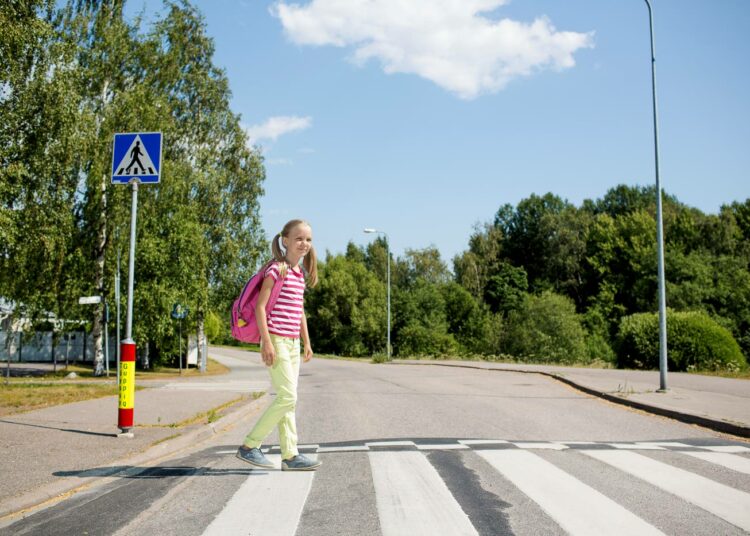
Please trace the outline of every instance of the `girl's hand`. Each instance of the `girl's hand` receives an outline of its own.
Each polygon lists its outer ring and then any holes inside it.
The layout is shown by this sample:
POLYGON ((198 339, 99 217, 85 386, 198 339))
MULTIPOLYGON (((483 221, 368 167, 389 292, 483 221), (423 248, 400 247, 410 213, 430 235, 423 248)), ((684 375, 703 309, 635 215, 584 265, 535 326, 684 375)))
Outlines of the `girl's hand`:
POLYGON ((305 345, 304 350, 304 356, 303 358, 304 362, 309 362, 313 357, 313 351, 310 345, 305 345))
POLYGON ((262 359, 265 365, 269 367, 273 365, 275 358, 275 352, 274 347, 270 339, 262 342, 264 343, 261 346, 261 353, 262 359))

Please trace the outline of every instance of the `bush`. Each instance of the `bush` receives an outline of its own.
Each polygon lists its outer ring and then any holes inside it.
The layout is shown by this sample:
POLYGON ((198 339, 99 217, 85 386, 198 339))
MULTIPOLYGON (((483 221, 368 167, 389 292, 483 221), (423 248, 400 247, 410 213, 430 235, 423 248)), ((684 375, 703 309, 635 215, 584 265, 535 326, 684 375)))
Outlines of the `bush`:
POLYGON ((227 330, 223 323, 221 317, 212 311, 210 311, 205 315, 204 326, 204 332, 209 342, 218 343, 222 340, 224 332, 227 330))
POLYGON ((508 315, 507 326, 502 336, 501 351, 520 358, 532 358, 536 361, 560 363, 590 362, 586 342, 586 332, 582 326, 580 317, 576 314, 574 305, 569 298, 548 291, 538 296, 528 295, 519 310, 508 315))
POLYGON ((396 353, 401 357, 420 356, 431 356, 435 357, 453 355, 458 354, 458 345, 453 336, 439 329, 433 329, 414 323, 406 326, 400 331, 397 341, 396 353))
MULTIPOLYGON (((701 370, 711 371, 724 370, 734 371, 747 369, 747 362, 738 344, 729 330, 723 327, 704 312, 675 312, 668 309, 667 318, 667 329, 668 369, 678 371, 701 370)), ((657 313, 640 313, 625 317, 621 320, 617 340, 618 367, 654 369, 659 368, 659 322, 657 313)))
POLYGON ((591 334, 586 337, 586 345, 588 357, 592 362, 597 361, 613 365, 616 361, 616 355, 607 341, 601 334, 591 334))

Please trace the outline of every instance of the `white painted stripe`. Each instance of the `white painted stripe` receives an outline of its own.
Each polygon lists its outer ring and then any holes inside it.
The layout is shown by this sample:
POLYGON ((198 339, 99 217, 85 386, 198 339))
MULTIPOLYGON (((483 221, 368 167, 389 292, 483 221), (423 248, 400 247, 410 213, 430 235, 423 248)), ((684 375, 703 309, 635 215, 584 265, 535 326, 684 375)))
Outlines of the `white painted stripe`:
POLYGON ((465 449, 469 449, 469 447, 465 445, 459 444, 417 444, 417 450, 448 450, 465 449))
POLYGON ((686 448, 692 448, 692 446, 684 443, 676 442, 666 442, 651 441, 647 442, 638 442, 635 444, 648 445, 654 445, 663 447, 686 448))
POLYGON ((235 454, 237 453, 237 449, 233 449, 235 450, 229 450, 217 451, 216 454, 235 454))
POLYGON ((597 442, 593 441, 554 441, 557 443, 568 445, 594 445, 598 444, 597 442))
POLYGON ((662 532, 598 491, 588 486, 544 459, 528 451, 512 449, 477 451, 477 454, 485 459, 497 470, 534 501, 556 522, 567 532, 574 536, 629 535, 662 535, 662 532))
POLYGON ((655 460, 635 452, 590 450, 581 452, 671 493, 722 518, 746 531, 750 531, 750 494, 732 488, 709 479, 655 460))
POLYGON ((652 444, 624 443, 608 443, 606 444, 621 450, 665 450, 665 448, 661 446, 652 444))
POLYGON ((725 453, 713 452, 706 452, 684 451, 680 454, 688 455, 714 464, 722 466, 741 473, 750 474, 750 459, 740 456, 725 453))
POLYGON ((522 449, 536 449, 559 450, 564 450, 568 448, 566 445, 556 443, 546 442, 513 442, 513 444, 522 449))
POLYGON ((339 446, 335 447, 319 447, 317 453, 334 452, 339 452, 362 451, 369 451, 370 449, 366 446, 339 446))
POLYGON ((411 441, 383 441, 379 442, 371 442, 365 443, 366 446, 371 447, 377 447, 400 446, 415 446, 415 443, 411 441))
POLYGON ((714 452, 731 453, 743 453, 750 452, 750 448, 742 446, 734 445, 729 445, 725 446, 703 446, 697 447, 714 452))
MULTIPOLYGON (((204 536, 255 535, 293 536, 296 531, 303 508, 311 487, 315 471, 287 472, 276 470, 254 470, 226 504, 224 508, 203 533, 204 536)), ((278 466, 280 462, 280 456, 269 456, 267 458, 278 466)))
POLYGON ((382 535, 387 536, 420 535, 431 536, 443 534, 450 535, 477 535, 476 531, 466 515, 458 504, 437 472, 422 453, 413 452, 370 452, 369 456, 376 495, 376 500, 382 535))
POLYGON ((509 444, 509 441, 505 440, 491 440, 489 439, 483 440, 459 440, 458 442, 465 445, 486 445, 505 444, 509 444))
MULTIPOLYGON (((315 450, 319 449, 319 445, 315 444, 310 444, 308 445, 297 445, 297 450, 307 450, 305 451, 315 450)), ((263 451, 280 451, 281 447, 278 445, 273 445, 265 449, 260 449, 263 451)))

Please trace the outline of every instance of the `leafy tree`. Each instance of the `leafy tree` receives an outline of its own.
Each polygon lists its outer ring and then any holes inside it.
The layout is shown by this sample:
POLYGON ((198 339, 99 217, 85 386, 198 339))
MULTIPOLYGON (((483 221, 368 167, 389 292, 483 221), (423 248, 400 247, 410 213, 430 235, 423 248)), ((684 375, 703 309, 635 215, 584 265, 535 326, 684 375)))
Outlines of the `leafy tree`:
POLYGON ((371 355, 384 349, 386 341, 386 304, 385 283, 381 281, 361 263, 341 255, 328 258, 319 264, 320 283, 316 288, 309 290, 305 307, 309 328, 314 338, 314 347, 320 352, 357 356, 371 355))
POLYGON ((516 267, 504 262, 499 262, 486 282, 484 294, 484 300, 493 312, 501 312, 506 313, 516 310, 522 305, 528 290, 528 284, 527 275, 523 267, 516 267))
MULTIPOLYGON (((235 294, 256 266, 264 245, 257 206, 265 171, 259 151, 249 148, 238 117, 229 107, 230 94, 225 74, 213 65, 213 42, 205 35, 205 22, 188 2, 165 2, 169 12, 147 33, 140 33, 138 20, 130 24, 123 19, 121 0, 70 2, 58 8, 52 2, 26 1, 0 11, 13 30, 0 41, 3 56, 15 60, 2 72, 0 103, 0 237, 7 238, 0 247, 0 294, 20 304, 25 311, 51 311, 59 317, 74 318, 92 314, 76 305, 78 295, 94 293, 110 297, 116 251, 127 251, 130 189, 108 185, 112 133, 127 131, 161 131, 165 135, 161 184, 139 188, 138 238, 135 297, 135 336, 141 345, 151 340, 154 358, 174 344, 174 326, 168 315, 173 302, 180 301, 195 313, 189 321, 201 333, 204 318, 210 310, 227 311, 235 294), (14 14, 32 31, 25 33, 17 31, 14 14), (39 231, 32 237, 23 237, 23 228, 39 231)), ((101 369, 101 310, 94 317, 97 372, 101 369)))
POLYGON ((75 71, 61 67, 73 61, 74 45, 58 32, 52 1, 4 2, 0 8, 0 20, 3 30, 0 34, 0 295, 16 304, 15 314, 45 322, 47 313, 60 317, 77 317, 77 306, 71 304, 77 298, 75 260, 69 253, 75 228, 76 187, 74 146, 78 128, 75 115, 79 105, 75 71))
POLYGON ((498 266, 505 263, 502 256, 503 232, 497 227, 490 224, 476 225, 474 231, 469 240, 469 250, 455 257, 453 261, 456 281, 472 293, 475 298, 480 299, 485 298, 488 281, 492 274, 497 270, 498 266))
POLYGON ((455 339, 462 351, 477 354, 490 354, 498 351, 498 335, 495 331, 497 324, 496 320, 485 305, 475 299, 470 292, 457 283, 451 282, 439 286, 445 305, 445 313, 447 324, 447 330, 455 339))
POLYGON ((431 246, 420 250, 407 249, 405 253, 405 260, 407 268, 407 281, 410 283, 420 278, 431 283, 437 284, 446 283, 451 279, 451 275, 446 265, 441 258, 439 250, 435 246, 431 246))
POLYGON ((494 223, 503 233, 503 255, 513 266, 523 266, 528 275, 531 291, 549 289, 556 277, 553 270, 551 241, 555 238, 557 217, 564 211, 574 208, 571 204, 552 194, 548 193, 541 197, 534 194, 518 203, 515 208, 507 204, 500 208, 495 217, 494 223))
POLYGON ((396 355, 404 357, 419 355, 439 356, 444 355, 455 355, 459 348, 454 336, 448 332, 448 323, 445 300, 438 286, 422 278, 418 278, 411 287, 405 290, 399 289, 395 296, 394 319, 395 342, 394 347, 396 355))

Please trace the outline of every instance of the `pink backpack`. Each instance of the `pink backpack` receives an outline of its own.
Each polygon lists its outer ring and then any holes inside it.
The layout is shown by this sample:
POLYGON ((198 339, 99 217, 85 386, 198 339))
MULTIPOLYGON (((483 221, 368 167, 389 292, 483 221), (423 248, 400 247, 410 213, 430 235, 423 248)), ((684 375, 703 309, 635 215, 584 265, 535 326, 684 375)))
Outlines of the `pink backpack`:
MULTIPOLYGON (((243 290, 232 306, 231 325, 231 333, 232 337, 242 342, 255 343, 260 342, 260 333, 255 314, 255 310, 266 271, 275 261, 271 261, 263 266, 246 284, 243 290)), ((265 308, 267 314, 272 310, 279 296, 283 283, 284 278, 280 277, 275 281, 265 308)))

